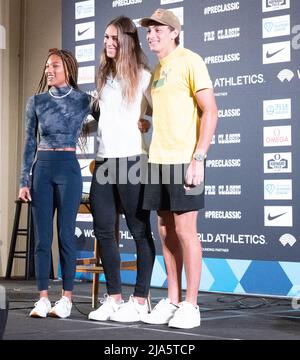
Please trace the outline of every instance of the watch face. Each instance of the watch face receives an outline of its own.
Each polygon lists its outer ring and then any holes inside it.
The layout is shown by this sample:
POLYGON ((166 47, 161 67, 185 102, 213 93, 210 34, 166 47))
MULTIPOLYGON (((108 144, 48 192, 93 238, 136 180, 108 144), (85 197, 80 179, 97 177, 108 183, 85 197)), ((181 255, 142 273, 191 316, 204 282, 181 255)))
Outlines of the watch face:
POLYGON ((197 161, 203 161, 204 160, 204 156, 201 154, 194 154, 194 159, 197 161))

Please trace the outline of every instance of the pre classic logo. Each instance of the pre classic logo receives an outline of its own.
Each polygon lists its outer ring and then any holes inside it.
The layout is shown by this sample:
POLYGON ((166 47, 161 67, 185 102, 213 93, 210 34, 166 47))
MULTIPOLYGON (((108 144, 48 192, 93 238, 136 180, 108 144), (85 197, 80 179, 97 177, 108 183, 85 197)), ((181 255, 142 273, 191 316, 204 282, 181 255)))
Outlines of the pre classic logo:
POLYGON ((209 42, 217 40, 225 40, 229 39, 236 38, 240 37, 240 27, 236 27, 234 28, 230 28, 220 29, 216 31, 210 31, 204 32, 204 42, 209 42))
POLYGON ((128 6, 133 5, 142 4, 143 0, 113 0, 112 2, 112 6, 113 8, 118 7, 128 6))
POLYGON ((238 53, 220 54, 221 55, 208 56, 204 58, 204 62, 207 64, 215 64, 233 62, 239 62, 241 58, 239 51, 238 53))
MULTIPOLYGON (((226 12, 237 11, 240 9, 240 5, 239 1, 235 1, 237 2, 232 2, 224 4, 220 4, 211 6, 205 7, 203 12, 205 16, 206 15, 210 15, 222 13, 226 12)), ((160 0, 162 1, 164 0, 160 0)))
POLYGON ((237 144, 241 143, 241 134, 239 133, 224 133, 226 134, 221 133, 223 134, 213 135, 213 137, 211 143, 211 144, 215 144, 217 143, 222 145, 231 144, 237 144))
POLYGON ((214 196, 218 195, 221 196, 240 196, 242 193, 242 185, 225 185, 221 184, 223 185, 206 185, 205 188, 205 195, 214 196))

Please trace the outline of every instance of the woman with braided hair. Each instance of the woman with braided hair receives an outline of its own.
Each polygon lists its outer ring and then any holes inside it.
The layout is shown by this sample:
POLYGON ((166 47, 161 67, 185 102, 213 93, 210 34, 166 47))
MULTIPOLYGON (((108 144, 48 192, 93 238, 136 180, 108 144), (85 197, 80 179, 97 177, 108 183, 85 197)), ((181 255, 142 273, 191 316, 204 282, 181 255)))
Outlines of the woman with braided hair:
POLYGON ((34 309, 30 312, 30 316, 43 318, 47 316, 66 318, 70 316, 72 305, 71 301, 76 263, 76 250, 75 229, 76 217, 82 194, 82 181, 80 167, 76 157, 76 145, 81 134, 83 122, 91 111, 91 97, 79 89, 77 84, 78 66, 76 59, 71 53, 65 50, 51 49, 46 60, 42 77, 36 94, 28 99, 26 110, 26 134, 19 197, 23 202, 32 201, 32 210, 35 238, 35 270, 40 299, 35 304, 34 309), (53 234, 53 217, 55 209, 57 209, 58 240, 62 277, 63 295, 52 308, 48 295, 48 288, 51 259, 51 249, 53 234), (31 168, 32 176, 31 187, 29 183, 31 168))

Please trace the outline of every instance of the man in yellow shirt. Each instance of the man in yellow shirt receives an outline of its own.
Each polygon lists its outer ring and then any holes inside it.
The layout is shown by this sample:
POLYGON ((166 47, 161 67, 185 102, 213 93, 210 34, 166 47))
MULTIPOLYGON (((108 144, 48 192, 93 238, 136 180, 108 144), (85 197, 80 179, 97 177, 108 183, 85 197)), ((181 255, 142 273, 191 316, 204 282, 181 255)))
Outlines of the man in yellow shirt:
POLYGON ((201 244, 197 235, 197 222, 198 210, 204 207, 204 176, 205 160, 217 123, 217 109, 211 80, 205 64, 200 56, 189 50, 178 46, 181 27, 179 19, 170 10, 158 9, 149 17, 141 19, 140 24, 147 28, 147 39, 150 49, 157 55, 159 62, 153 75, 151 94, 153 105, 153 133, 149 153, 149 182, 146 186, 144 197, 144 208, 158 211, 158 228, 161 239, 168 280, 168 298, 161 300, 150 314, 144 315, 142 321, 152 324, 167 324, 171 327, 180 328, 191 328, 200 326, 200 314, 197 299, 200 282, 202 257, 201 244), (184 264, 187 288, 185 301, 181 301, 181 275, 184 264))

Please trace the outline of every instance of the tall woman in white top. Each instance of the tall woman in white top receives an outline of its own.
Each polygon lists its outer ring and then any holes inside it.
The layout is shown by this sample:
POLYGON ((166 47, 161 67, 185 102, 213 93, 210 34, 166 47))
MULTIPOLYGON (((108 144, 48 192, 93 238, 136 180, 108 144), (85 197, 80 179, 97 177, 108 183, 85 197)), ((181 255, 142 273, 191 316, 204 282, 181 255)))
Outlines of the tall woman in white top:
POLYGON ((151 75, 147 66, 147 60, 141 48, 136 27, 130 19, 124 16, 120 16, 109 23, 106 28, 104 38, 104 47, 101 57, 97 77, 97 87, 99 99, 100 113, 97 136, 98 148, 90 195, 91 208, 94 221, 94 232, 99 245, 101 258, 107 283, 107 294, 102 305, 96 310, 89 314, 89 319, 102 321, 109 320, 124 322, 130 322, 139 321, 142 315, 147 313, 146 299, 148 295, 155 256, 155 250, 150 227, 150 212, 142 209, 143 192, 144 188, 141 179, 147 154, 142 135, 144 123, 138 121, 144 116, 147 106, 150 101, 150 85, 151 75), (137 260, 137 277, 133 294, 126 303, 122 298, 120 271, 120 254, 115 238, 115 225, 120 207, 123 210, 127 224, 136 244, 137 260))

